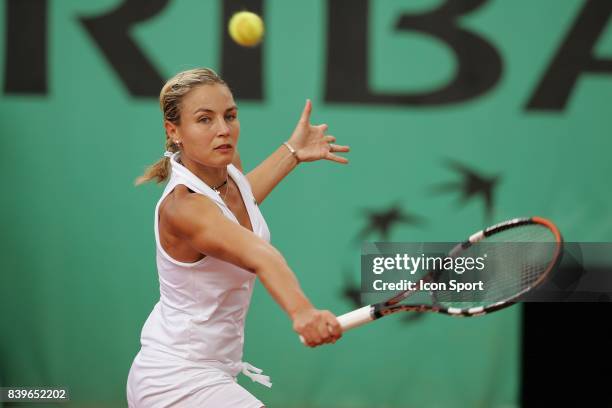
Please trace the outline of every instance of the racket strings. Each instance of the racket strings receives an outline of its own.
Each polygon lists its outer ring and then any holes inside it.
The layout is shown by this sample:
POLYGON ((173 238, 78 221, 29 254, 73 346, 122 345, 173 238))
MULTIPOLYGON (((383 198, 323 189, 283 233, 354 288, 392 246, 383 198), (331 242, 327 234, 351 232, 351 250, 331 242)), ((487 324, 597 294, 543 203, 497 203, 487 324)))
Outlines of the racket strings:
POLYGON ((516 226, 494 234, 457 253, 455 257, 483 258, 484 268, 480 270, 465 271, 461 274, 451 271, 440 275, 439 280, 446 283, 448 288, 451 280, 462 283, 471 283, 482 282, 482 290, 471 289, 459 292, 450 290, 442 291, 436 291, 434 295, 437 302, 445 307, 466 308, 483 307, 515 298, 537 284, 549 270, 556 257, 558 244, 552 231, 541 224, 516 226))

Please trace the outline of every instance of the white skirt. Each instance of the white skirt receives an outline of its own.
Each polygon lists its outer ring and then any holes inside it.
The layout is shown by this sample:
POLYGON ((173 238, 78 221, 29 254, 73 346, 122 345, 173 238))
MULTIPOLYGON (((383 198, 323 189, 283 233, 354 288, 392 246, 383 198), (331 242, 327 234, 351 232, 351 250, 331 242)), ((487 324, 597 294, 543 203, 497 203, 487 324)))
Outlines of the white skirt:
POLYGON ((166 360, 146 356, 139 352, 134 360, 128 375, 127 388, 127 399, 129 408, 143 408, 190 407, 233 408, 262 408, 264 404, 238 384, 235 378, 217 368, 203 366, 189 361, 166 360))

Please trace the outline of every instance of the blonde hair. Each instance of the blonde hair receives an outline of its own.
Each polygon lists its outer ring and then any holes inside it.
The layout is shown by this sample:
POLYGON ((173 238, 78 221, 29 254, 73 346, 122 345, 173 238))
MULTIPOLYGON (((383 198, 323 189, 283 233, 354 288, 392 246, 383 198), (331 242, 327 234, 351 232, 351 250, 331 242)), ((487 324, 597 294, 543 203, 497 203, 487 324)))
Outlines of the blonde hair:
MULTIPOLYGON (((168 80, 161 90, 159 100, 164 119, 177 125, 180 124, 181 110, 181 102, 184 96, 196 87, 203 85, 212 85, 216 84, 227 85, 216 72, 208 68, 197 68, 178 73, 175 76, 168 80)), ((145 170, 144 174, 136 179, 135 185, 140 185, 155 179, 158 184, 166 180, 169 176, 171 168, 170 158, 163 157, 145 170)), ((179 145, 174 143, 166 134, 166 141, 165 145, 166 151, 176 152, 180 150, 179 145)))

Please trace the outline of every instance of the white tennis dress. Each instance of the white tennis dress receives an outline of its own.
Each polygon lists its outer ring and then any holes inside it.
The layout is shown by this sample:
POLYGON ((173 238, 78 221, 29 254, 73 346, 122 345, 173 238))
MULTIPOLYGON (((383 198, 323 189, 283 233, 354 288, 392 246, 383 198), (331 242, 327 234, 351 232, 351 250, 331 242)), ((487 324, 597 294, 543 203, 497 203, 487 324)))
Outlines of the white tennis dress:
MULTIPOLYGON (((179 262, 168 255, 160 243, 158 227, 158 212, 161 201, 180 183, 196 193, 203 194, 216 203, 225 216, 238 223, 236 218, 217 193, 177 161, 179 152, 170 157, 172 169, 171 176, 155 210, 156 256, 160 287, 160 298, 144 325, 141 335, 141 348, 132 364, 127 381, 127 399, 130 408, 193 407, 230 408, 259 408, 265 405, 236 383, 236 376, 241 372, 258 382, 270 387, 269 378, 258 369, 242 361, 244 338, 244 325, 253 289, 255 274, 209 255, 194 263, 179 262)), ((235 167, 229 164, 228 173, 240 190, 255 234, 268 241, 270 236, 268 227, 256 203, 247 178, 235 167)))

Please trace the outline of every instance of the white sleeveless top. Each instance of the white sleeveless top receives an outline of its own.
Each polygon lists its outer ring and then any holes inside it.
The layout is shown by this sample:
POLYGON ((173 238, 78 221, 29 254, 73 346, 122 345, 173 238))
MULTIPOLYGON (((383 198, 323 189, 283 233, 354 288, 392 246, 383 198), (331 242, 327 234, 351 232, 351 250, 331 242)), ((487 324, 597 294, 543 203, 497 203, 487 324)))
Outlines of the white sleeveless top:
MULTIPOLYGON (((155 220, 156 256, 160 287, 160 299, 145 323, 141 335, 141 354, 157 359, 186 361, 206 367, 219 369, 234 377, 241 371, 256 381, 266 385, 268 377, 258 374, 262 371, 242 361, 244 338, 244 325, 256 277, 253 273, 209 255, 194 263, 180 262, 169 256, 160 244, 158 225, 158 214, 160 203, 180 183, 196 193, 204 195, 216 203, 226 217, 237 223, 237 219, 217 193, 176 160, 179 156, 178 151, 170 157, 172 169, 171 176, 155 210, 155 220)), ((238 187, 247 210, 254 233, 263 239, 270 241, 269 229, 257 205, 247 179, 237 168, 230 164, 227 168, 229 175, 238 187)))

